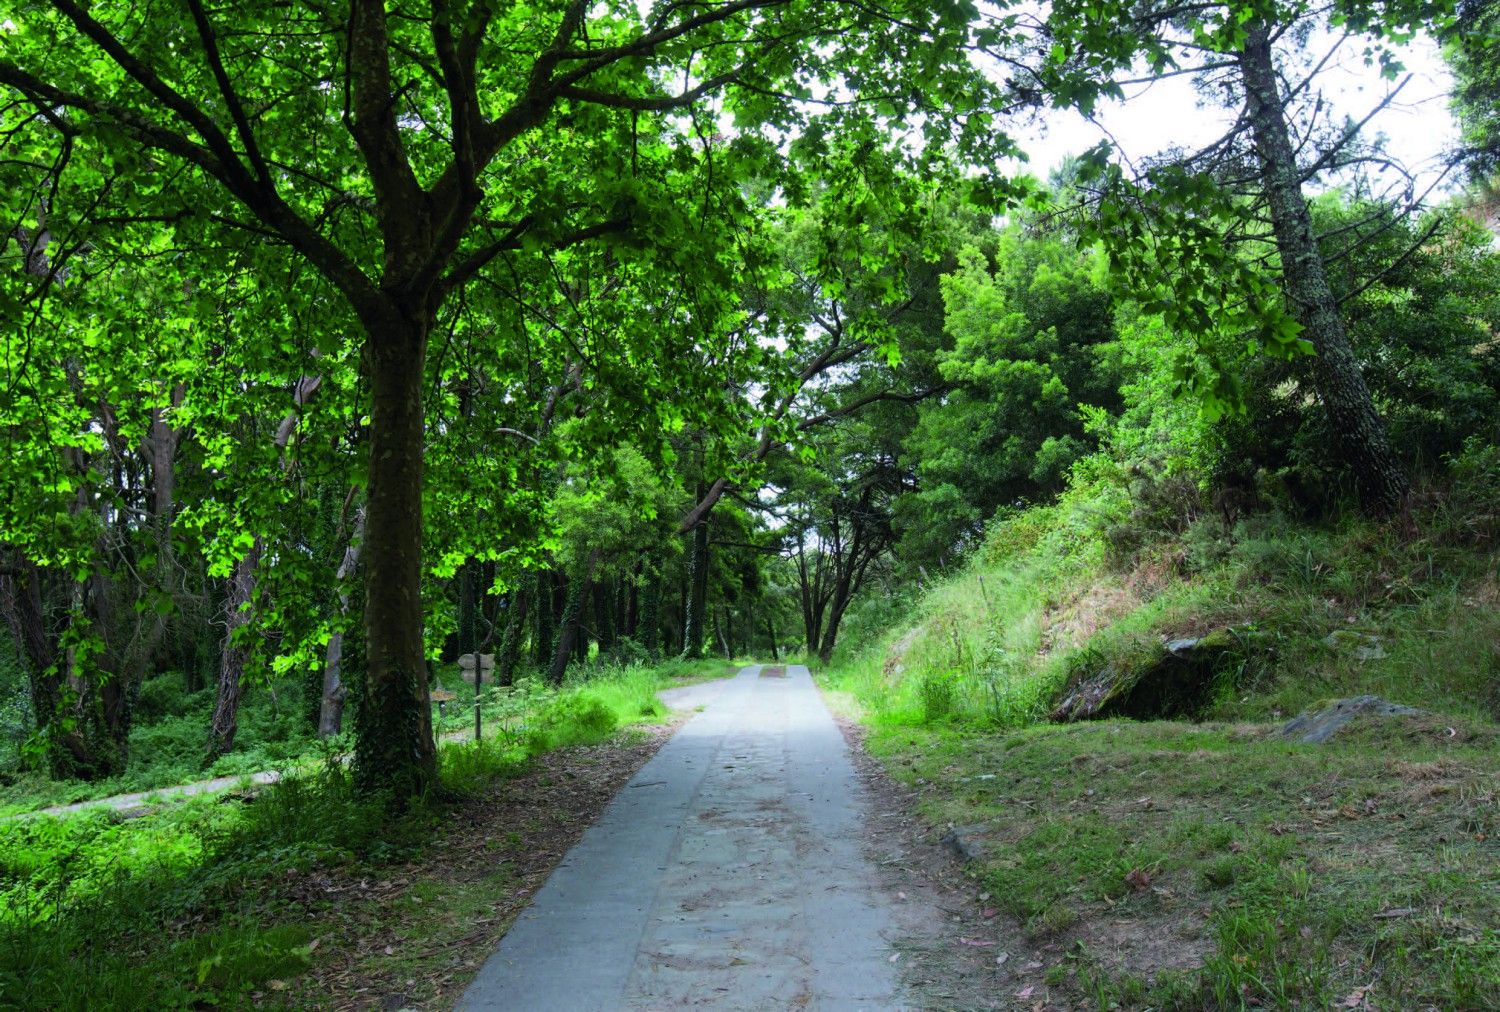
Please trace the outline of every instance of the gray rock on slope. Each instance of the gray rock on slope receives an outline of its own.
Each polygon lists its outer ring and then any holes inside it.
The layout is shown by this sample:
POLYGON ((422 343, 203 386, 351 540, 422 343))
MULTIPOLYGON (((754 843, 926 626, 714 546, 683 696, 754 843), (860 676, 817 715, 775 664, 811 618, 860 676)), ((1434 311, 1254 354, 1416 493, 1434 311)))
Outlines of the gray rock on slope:
POLYGON ((1280 733, 1285 737, 1295 737, 1305 743, 1320 744, 1326 742, 1339 730, 1357 717, 1366 714, 1381 716, 1399 716, 1421 714, 1421 710, 1403 705, 1395 704, 1373 695, 1363 695, 1346 699, 1336 700, 1321 710, 1305 712, 1283 726, 1280 733))

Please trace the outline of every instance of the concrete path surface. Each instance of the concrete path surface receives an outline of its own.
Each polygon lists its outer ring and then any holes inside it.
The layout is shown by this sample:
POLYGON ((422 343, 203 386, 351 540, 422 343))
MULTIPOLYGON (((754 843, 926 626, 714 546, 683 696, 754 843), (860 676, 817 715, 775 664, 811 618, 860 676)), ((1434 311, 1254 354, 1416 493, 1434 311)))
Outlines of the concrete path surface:
POLYGON ((763 677, 761 667, 747 667, 706 699, 705 709, 685 725, 625 787, 537 893, 457 1005, 459 1009, 529 1012, 704 1007, 731 1009, 881 1009, 902 1007, 890 943, 896 930, 862 847, 866 802, 845 743, 804 667, 792 666, 780 677, 763 677))

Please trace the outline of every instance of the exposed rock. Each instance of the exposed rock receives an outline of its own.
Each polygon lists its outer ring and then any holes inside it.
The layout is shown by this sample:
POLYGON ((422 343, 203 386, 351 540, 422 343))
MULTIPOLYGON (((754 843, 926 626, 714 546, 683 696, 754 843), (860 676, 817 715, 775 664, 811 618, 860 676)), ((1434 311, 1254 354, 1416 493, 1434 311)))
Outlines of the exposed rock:
POLYGON ((1307 711, 1285 724, 1279 733, 1286 737, 1294 737, 1305 743, 1321 744, 1327 741, 1341 728, 1357 717, 1366 714, 1383 717, 1421 714, 1422 710, 1393 703, 1372 695, 1336 700, 1322 709, 1315 711, 1307 711))
POLYGON ((1164 642, 1157 653, 1138 662, 1112 663, 1092 674, 1082 673, 1071 682, 1051 715, 1053 721, 1068 722, 1109 717, 1127 717, 1139 719, 1193 718, 1212 700, 1215 685, 1230 659, 1244 654, 1250 641, 1249 634, 1224 628, 1196 638, 1178 638, 1164 642))
POLYGON ((1379 637, 1350 630, 1336 630, 1323 639, 1325 645, 1338 650, 1349 650, 1357 660, 1363 661, 1383 659, 1387 656, 1379 637))
POLYGON ((963 861, 972 861, 980 858, 989 851, 993 843, 990 838, 995 831, 995 826, 987 824, 974 824, 965 826, 952 826, 941 839, 942 844, 963 861))
POLYGON ((890 647, 887 658, 883 664, 882 673, 888 682, 893 683, 899 680, 905 669, 904 658, 925 628, 919 625, 906 633, 890 647))

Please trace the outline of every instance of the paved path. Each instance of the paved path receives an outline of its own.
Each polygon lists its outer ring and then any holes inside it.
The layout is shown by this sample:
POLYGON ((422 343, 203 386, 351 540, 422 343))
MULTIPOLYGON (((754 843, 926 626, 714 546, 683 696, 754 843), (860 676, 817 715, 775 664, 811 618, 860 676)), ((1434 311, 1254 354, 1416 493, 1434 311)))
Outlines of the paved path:
POLYGON ((877 887, 876 871, 863 856, 864 798, 844 741, 804 667, 789 667, 785 677, 761 677, 761 667, 749 667, 705 697, 704 710, 683 727, 630 782, 540 889, 458 1004, 458 1009, 538 1012, 702 1006, 729 1009, 883 1009, 901 1006, 889 942, 896 930, 877 887))

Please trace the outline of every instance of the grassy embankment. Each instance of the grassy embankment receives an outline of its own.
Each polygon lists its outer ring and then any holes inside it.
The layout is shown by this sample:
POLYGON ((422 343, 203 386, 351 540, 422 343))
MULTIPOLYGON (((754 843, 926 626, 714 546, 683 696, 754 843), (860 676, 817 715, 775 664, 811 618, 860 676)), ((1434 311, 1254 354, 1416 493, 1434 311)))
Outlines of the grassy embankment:
POLYGON ((1219 517, 1155 515, 1089 491, 999 522, 963 573, 921 595, 911 624, 833 668, 824 681, 848 699, 871 730, 869 746, 898 778, 919 788, 923 815, 937 827, 962 826, 984 851, 970 866, 976 898, 1031 949, 1041 982, 1025 1004, 1047 995, 1055 1007, 1285 1007, 1480 1008, 1500 1008, 1500 647, 1500 468, 1492 453, 1398 523, 1346 521, 1317 528, 1263 515, 1228 526, 1219 517), (1048 710, 1071 680, 1112 665, 1128 671, 1160 661, 1163 640, 1230 628, 1239 647, 1218 660, 1197 719, 1048 724, 1048 710), (1367 693, 1424 709, 1420 717, 1363 719, 1321 746, 1278 736, 1280 721, 1324 701, 1367 693))
MULTIPOLYGON (((459 938, 475 928, 463 918, 511 885, 510 860, 522 861, 527 843, 523 825, 473 841, 493 874, 456 883, 427 865, 424 855, 461 849, 465 829, 481 823, 497 789, 531 770, 537 758, 561 749, 640 735, 631 725, 663 720, 657 689, 732 673, 722 661, 599 670, 557 692, 531 687, 492 716, 488 738, 480 744, 448 742, 439 750, 444 793, 392 821, 381 806, 355 797, 346 766, 331 757, 255 794, 193 799, 132 820, 95 810, 60 819, 40 816, 0 822, 0 1007, 156 1009, 247 1006, 284 998, 301 1008, 325 998, 298 983, 313 964, 350 955, 329 953, 339 938, 356 945, 346 923, 369 884, 400 877, 404 886, 384 910, 401 925, 370 925, 370 931, 400 929, 412 938, 459 938), (356 883, 350 890, 309 882, 356 883), (509 730, 496 735, 502 715, 509 730)), ((372 953, 393 963, 399 953, 372 953)))

